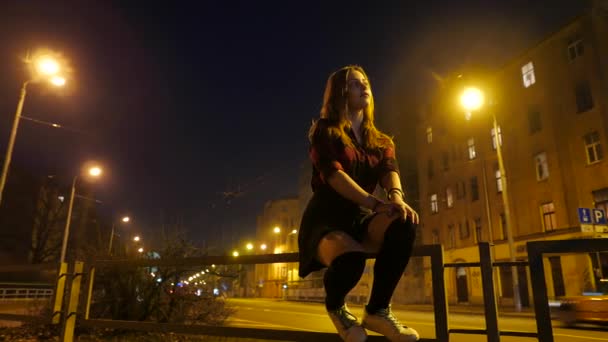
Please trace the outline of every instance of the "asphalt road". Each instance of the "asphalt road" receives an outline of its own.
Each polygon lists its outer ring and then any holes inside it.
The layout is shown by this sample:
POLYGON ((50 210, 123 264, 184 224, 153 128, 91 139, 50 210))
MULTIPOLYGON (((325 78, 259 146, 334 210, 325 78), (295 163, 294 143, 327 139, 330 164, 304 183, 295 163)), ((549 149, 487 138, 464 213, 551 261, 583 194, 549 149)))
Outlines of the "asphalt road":
MULTIPOLYGON (((322 304, 296 302, 262 299, 229 299, 228 304, 237 311, 228 321, 229 325, 239 327, 312 331, 334 332, 335 330, 326 315, 322 304)), ((593 328, 589 327, 573 329, 561 327, 561 323, 553 321, 555 342, 608 341, 608 329, 593 328)), ((393 310, 402 323, 416 329, 423 338, 435 338, 433 312, 421 312, 398 310, 393 310)), ((483 329, 485 325, 484 316, 476 314, 450 314, 449 319, 450 328, 483 329)), ((534 319, 527 317, 500 317, 499 326, 500 330, 508 330, 536 332, 536 327, 534 319)), ((450 341, 468 342, 487 341, 485 336, 475 335, 451 334, 450 341)), ((509 342, 522 341, 538 341, 534 338, 512 337, 501 337, 501 341, 509 342)), ((354 314, 361 318, 363 308, 359 306, 350 306, 354 314)))

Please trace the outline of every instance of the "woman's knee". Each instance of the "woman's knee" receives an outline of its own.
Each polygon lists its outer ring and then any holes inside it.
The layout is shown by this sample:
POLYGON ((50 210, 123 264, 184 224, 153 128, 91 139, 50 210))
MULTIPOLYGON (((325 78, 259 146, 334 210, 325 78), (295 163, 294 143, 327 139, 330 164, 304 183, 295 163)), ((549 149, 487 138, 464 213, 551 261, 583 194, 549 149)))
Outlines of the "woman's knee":
POLYGON ((410 218, 405 220, 399 219, 393 221, 386 230, 384 236, 384 242, 387 243, 395 242, 401 245, 405 244, 412 245, 416 237, 416 224, 414 224, 410 218))

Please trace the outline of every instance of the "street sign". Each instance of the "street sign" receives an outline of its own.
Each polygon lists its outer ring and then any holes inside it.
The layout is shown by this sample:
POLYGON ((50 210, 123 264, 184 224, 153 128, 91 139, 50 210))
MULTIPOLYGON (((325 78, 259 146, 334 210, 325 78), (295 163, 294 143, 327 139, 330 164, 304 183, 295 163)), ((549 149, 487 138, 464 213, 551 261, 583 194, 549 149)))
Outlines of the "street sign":
POLYGON ((578 208, 578 210, 579 222, 582 224, 592 224, 591 208, 578 208))
POLYGON ((581 224, 581 232, 586 233, 593 233, 594 231, 594 227, 593 225, 585 224, 581 224))
POLYGON ((596 225, 598 226, 594 226, 596 234, 597 233, 608 233, 608 226, 604 225, 596 225))
POLYGON ((606 225, 607 223, 606 215, 603 209, 592 209, 592 213, 593 223, 595 225, 606 225))

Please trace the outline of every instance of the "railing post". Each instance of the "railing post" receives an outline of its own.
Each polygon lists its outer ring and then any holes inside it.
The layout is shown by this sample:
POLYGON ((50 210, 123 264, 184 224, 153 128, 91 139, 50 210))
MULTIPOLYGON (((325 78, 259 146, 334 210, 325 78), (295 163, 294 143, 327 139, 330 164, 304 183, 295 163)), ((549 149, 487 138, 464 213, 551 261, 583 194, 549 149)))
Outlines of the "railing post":
POLYGON ((479 243, 480 268, 482 283, 484 306, 485 310, 486 329, 488 338, 487 342, 500 342, 500 335, 498 325, 498 317, 496 299, 493 280, 493 260, 489 243, 485 242, 479 243))
POLYGON ((431 260, 432 287, 433 291, 433 303, 435 314, 435 320, 436 340, 444 342, 449 342, 448 312, 448 308, 444 272, 444 260, 443 245, 434 245, 430 256, 431 260))
POLYGON ((95 271, 95 267, 93 265, 89 270, 88 287, 88 291, 86 299, 85 319, 89 319, 90 306, 92 298, 92 294, 94 282, 95 271))
POLYGON ((537 325, 539 342, 554 342, 553 335, 546 285, 542 249, 534 243, 528 242, 527 245, 528 256, 534 301, 535 316, 537 325))
POLYGON ((61 262, 59 266, 59 272, 57 278, 55 293, 55 297, 53 310, 52 315, 52 324, 59 324, 61 321, 62 308, 65 289, 65 285, 67 273, 68 266, 66 262, 61 262))
POLYGON ((69 293, 70 293, 69 297, 68 308, 66 314, 64 325, 62 332, 62 336, 61 341, 66 342, 73 342, 74 338, 74 333, 77 315, 78 304, 80 293, 80 287, 83 273, 83 262, 76 261, 74 265, 74 272, 72 276, 72 281, 69 293))

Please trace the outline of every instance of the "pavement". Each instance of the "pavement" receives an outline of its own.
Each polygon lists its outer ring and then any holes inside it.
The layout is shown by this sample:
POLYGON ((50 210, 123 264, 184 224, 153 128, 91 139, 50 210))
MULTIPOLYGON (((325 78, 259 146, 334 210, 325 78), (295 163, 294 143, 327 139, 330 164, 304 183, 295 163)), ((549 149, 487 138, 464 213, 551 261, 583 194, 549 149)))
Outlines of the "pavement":
MULTIPOLYGON (((457 304, 448 305, 448 313, 468 314, 483 315, 485 314, 485 308, 481 305, 457 304)), ((534 318, 535 314, 533 308, 524 308, 519 312, 516 311, 514 307, 507 307, 498 307, 498 316, 513 317, 519 317, 534 318)), ((409 311, 420 311, 431 312, 435 310, 431 304, 410 304, 406 305, 400 304, 392 304, 392 308, 409 311)))
MULTIPOLYGON (((486 313, 483 305, 462 304, 448 304, 448 313, 483 315, 486 313)), ((535 313, 533 307, 525 307, 519 312, 516 311, 514 307, 506 306, 504 307, 498 307, 498 316, 512 317, 535 318, 535 313)), ((434 307, 430 304, 391 304, 392 308, 407 311, 411 311, 434 312, 434 307)), ((357 307, 362 305, 348 302, 348 305, 352 307, 357 307)), ((282 299, 277 299, 277 301, 282 301, 282 299)), ((299 302, 308 302, 303 300, 302 300, 299 302)))

